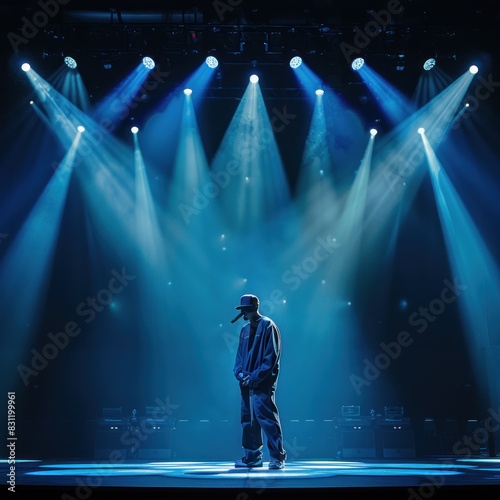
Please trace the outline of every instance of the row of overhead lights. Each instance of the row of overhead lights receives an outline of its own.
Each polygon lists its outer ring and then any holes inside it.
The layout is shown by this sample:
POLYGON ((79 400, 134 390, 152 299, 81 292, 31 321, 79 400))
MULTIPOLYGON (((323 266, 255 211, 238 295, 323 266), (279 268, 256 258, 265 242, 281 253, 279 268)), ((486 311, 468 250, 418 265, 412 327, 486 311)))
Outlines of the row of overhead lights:
MULTIPOLYGON (((205 60, 206 65, 213 69, 217 67, 219 63, 216 57, 210 54, 205 60)), ((155 68, 155 61, 151 57, 147 56, 142 59, 143 66, 150 70, 155 68)), ((290 59, 289 64, 291 68, 296 69, 302 64, 302 58, 299 56, 295 56, 290 59)), ((77 69, 77 64, 76 60, 69 56, 64 57, 64 63, 71 69, 77 69)), ((21 69, 26 72, 31 69, 30 63, 22 63, 21 69)), ((259 79, 258 75, 252 74, 249 79, 251 83, 257 83, 259 79)), ((323 89, 317 89, 314 93, 319 96, 324 94, 323 89)), ((193 91, 190 89, 185 89, 184 91, 185 95, 190 95, 193 91)))
MULTIPOLYGON (((212 55, 206 56, 205 62, 209 68, 214 69, 218 67, 219 63, 218 59, 212 55)), ((292 69, 296 69, 304 62, 300 56, 294 56, 290 59, 289 64, 292 69)), ((356 59, 352 62, 351 67, 354 71, 358 71, 365 63, 364 59, 361 57, 356 59)), ((77 63, 75 59, 70 56, 66 56, 64 59, 65 64, 71 69, 76 69, 77 63)), ((431 70, 436 64, 436 60, 433 58, 428 58, 423 65, 423 69, 427 71, 431 70)), ((145 56, 142 61, 145 67, 149 69, 154 69, 155 63, 151 57, 145 56)))
MULTIPOLYGON (((360 57, 355 59, 354 59, 352 63, 351 62, 351 67, 354 71, 358 71, 364 66, 365 62, 364 58, 360 57)), ((431 70, 436 64, 436 60, 433 58, 428 58, 423 64, 423 68, 426 72, 427 71, 431 70)))
MULTIPOLYGON (((219 63, 218 59, 214 55, 210 55, 206 57, 205 62, 209 68, 214 69, 218 67, 219 63)), ((70 56, 64 56, 64 62, 68 68, 73 69, 77 69, 77 63, 75 59, 70 56)), ((143 57, 142 62, 147 69, 154 69, 155 65, 154 59, 148 56, 143 57)), ((290 59, 289 64, 291 68, 295 68, 299 67, 302 63, 302 58, 299 56, 295 56, 290 59)))
MULTIPOLYGON (((205 62, 209 68, 214 69, 218 67, 219 63, 218 59, 212 55, 206 56, 205 62)), ((352 60, 351 67, 355 72, 361 69, 365 63, 365 60, 361 57, 352 60)), ((294 56, 290 59, 289 64, 292 69, 296 69, 304 62, 300 56, 294 56)), ((64 63, 71 69, 77 69, 77 63, 75 59, 70 56, 66 56, 64 59, 64 63)), ((142 59, 144 66, 148 69, 154 69, 155 65, 155 61, 151 57, 147 56, 142 59)), ((423 69, 427 71, 431 70, 436 64, 436 60, 433 58, 428 58, 423 65, 423 69)))
MULTIPOLYGON (((296 69, 301 65, 303 61, 297 50, 292 50, 290 54, 289 64, 291 68, 296 69)), ((219 65, 219 61, 216 56, 216 50, 213 49, 209 51, 205 61, 208 67, 213 68, 217 68, 219 65)), ((351 62, 351 70, 357 71, 362 68, 365 63, 364 57, 358 57, 351 62)), ((68 68, 73 69, 77 69, 77 62, 72 56, 65 56, 64 61, 68 68)), ((431 70, 436 64, 436 59, 432 57, 426 60, 423 64, 423 69, 427 71, 431 70)), ((145 56, 142 61, 146 68, 151 69, 155 68, 155 62, 152 57, 145 56)))

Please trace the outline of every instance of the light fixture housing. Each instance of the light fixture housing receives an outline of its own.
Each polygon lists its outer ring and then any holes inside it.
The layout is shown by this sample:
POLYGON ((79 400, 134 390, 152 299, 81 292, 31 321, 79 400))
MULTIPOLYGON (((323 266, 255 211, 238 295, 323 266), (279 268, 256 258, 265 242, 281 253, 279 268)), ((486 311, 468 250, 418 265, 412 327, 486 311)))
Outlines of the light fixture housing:
POLYGON ((205 58, 205 62, 209 68, 214 69, 218 67, 219 65, 219 59, 217 56, 217 50, 215 49, 210 49, 207 54, 207 57, 205 58))
POLYGON ((154 69, 155 65, 155 61, 150 57, 149 56, 145 56, 142 60, 143 65, 148 69, 154 69))
POLYGON ((351 68, 355 71, 358 71, 364 66, 365 62, 364 58, 360 57, 355 59, 354 59, 351 64, 351 68))
POLYGON ((75 59, 73 57, 69 56, 65 56, 64 58, 64 62, 68 68, 72 69, 76 69, 77 67, 77 63, 75 59))
POLYGON ((289 64, 289 66, 293 69, 297 68, 302 64, 303 60, 301 56, 301 53, 296 48, 292 49, 288 52, 289 64))
POLYGON ((302 59, 299 55, 295 55, 290 59, 289 64, 292 69, 295 69, 299 67, 302 63, 303 62, 302 59))
POLYGON ((219 63, 217 58, 214 56, 208 56, 205 61, 208 67, 213 69, 217 67, 219 63))
POLYGON ((426 71, 430 71, 436 64, 436 60, 433 58, 429 58, 424 62, 423 67, 423 69, 426 71))

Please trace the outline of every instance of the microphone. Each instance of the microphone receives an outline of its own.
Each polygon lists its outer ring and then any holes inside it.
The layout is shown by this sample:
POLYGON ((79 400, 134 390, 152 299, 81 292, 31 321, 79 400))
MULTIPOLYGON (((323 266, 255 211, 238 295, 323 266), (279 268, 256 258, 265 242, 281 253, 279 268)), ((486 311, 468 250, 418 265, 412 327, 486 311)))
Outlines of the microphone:
POLYGON ((240 318, 244 315, 244 312, 241 311, 232 321, 231 319, 231 323, 234 323, 240 318))

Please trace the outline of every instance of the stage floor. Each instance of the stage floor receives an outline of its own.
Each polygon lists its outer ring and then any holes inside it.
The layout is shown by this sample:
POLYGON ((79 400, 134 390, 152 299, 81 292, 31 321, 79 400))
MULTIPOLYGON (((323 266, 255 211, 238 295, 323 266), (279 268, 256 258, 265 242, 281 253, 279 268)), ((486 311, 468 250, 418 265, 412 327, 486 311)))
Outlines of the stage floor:
MULTIPOLYGON (((288 461, 285 470, 269 471, 266 461, 261 469, 235 469, 232 462, 218 461, 204 462, 148 461, 129 461, 117 464, 79 461, 55 462, 32 460, 15 461, 15 498, 55 498, 63 500, 106 498, 170 499, 175 498, 231 498, 235 500, 247 500, 254 498, 289 498, 290 492, 307 494, 314 498, 401 498, 410 499, 455 498, 459 495, 479 495, 483 498, 500 498, 500 457, 459 458, 455 457, 433 457, 427 460, 307 460, 288 461)), ((5 460, 0 464, 6 485, 9 489, 9 466, 5 460)))

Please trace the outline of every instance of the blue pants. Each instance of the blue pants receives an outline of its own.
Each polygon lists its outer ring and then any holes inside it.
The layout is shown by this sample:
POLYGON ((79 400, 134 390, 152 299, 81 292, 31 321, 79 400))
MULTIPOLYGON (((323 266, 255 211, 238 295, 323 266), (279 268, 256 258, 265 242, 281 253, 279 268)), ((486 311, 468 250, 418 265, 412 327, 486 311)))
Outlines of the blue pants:
POLYGON ((250 460, 257 460, 262 458, 262 449, 263 445, 262 430, 266 436, 269 452, 271 460, 277 460, 284 461, 286 458, 286 453, 283 447, 283 439, 281 426, 277 407, 275 403, 275 387, 263 391, 241 386, 241 413, 242 435, 242 445, 245 450, 245 456, 250 460))

